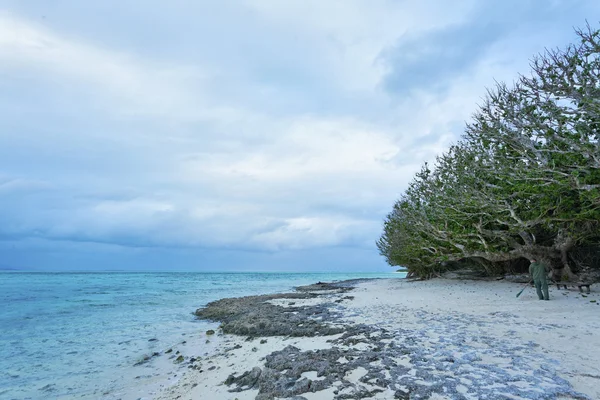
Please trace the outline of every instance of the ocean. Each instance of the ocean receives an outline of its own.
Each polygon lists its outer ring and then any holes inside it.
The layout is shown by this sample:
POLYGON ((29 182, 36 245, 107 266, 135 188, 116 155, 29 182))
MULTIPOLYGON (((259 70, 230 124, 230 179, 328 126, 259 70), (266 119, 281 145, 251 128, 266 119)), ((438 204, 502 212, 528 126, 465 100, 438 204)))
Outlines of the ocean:
POLYGON ((217 323, 197 320, 192 312, 210 302, 221 298, 290 291, 296 286, 314 283, 360 278, 402 278, 405 274, 397 273, 193 273, 180 272, 150 273, 103 272, 97 273, 51 273, 1 272, 0 278, 0 399, 94 399, 98 398, 119 399, 127 387, 142 384, 144 377, 152 377, 155 384, 166 376, 169 366, 137 363, 156 352, 163 352, 176 344, 188 341, 202 347, 198 352, 206 354, 219 344, 215 340, 205 343, 203 334, 209 329, 216 329, 217 323))

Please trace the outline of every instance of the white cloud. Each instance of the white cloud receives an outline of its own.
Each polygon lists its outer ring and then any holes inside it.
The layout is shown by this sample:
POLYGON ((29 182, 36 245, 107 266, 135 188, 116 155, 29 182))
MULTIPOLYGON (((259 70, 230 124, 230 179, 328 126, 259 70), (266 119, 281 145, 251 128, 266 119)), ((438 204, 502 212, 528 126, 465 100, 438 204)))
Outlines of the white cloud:
POLYGON ((131 115, 155 116, 206 117, 220 112, 225 117, 229 117, 227 108, 221 109, 214 105, 208 105, 201 91, 190 91, 187 85, 191 82, 199 88, 211 78, 211 74, 197 66, 175 65, 168 63, 162 64, 141 59, 125 52, 101 48, 56 33, 42 25, 25 20, 9 13, 0 11, 0 70, 7 70, 17 76, 31 71, 42 79, 52 79, 65 81, 76 87, 82 84, 88 101, 97 104, 100 97, 102 107, 108 107, 112 113, 131 115))
POLYGON ((370 126, 361 121, 348 118, 342 119, 332 119, 305 117, 288 120, 280 130, 275 132, 271 140, 247 153, 242 150, 233 156, 230 152, 189 154, 183 162, 182 178, 192 180, 197 179, 202 180, 212 175, 220 179, 237 178, 268 182, 288 182, 319 175, 338 175, 342 177, 352 174, 370 174, 383 173, 393 168, 389 163, 397 154, 400 149, 394 142, 392 134, 375 125, 370 126))
MULTIPOLYGON (((292 250, 309 248, 334 246, 347 242, 361 230, 373 233, 379 226, 374 227, 373 221, 352 219, 340 217, 336 218, 331 216, 329 217, 301 217, 284 219, 279 226, 275 229, 262 233, 255 234, 251 239, 253 245, 273 251, 285 249, 292 249, 292 250)), ((354 246, 359 245, 363 245, 363 243, 353 243, 354 246)))
POLYGON ((467 19, 473 8, 475 1, 464 1, 458 4, 443 4, 438 1, 411 0, 405 1, 333 0, 329 1, 311 0, 294 0, 282 2, 277 0, 245 0, 246 5, 257 11, 272 24, 282 29, 291 30, 297 33, 300 41, 310 41, 317 54, 323 60, 320 64, 330 78, 336 80, 340 90, 371 92, 377 87, 386 71, 386 66, 379 61, 379 55, 385 49, 393 45, 398 38, 408 32, 417 32, 438 29, 448 25, 459 24, 467 19))
MULTIPOLYGON (((408 32, 412 35, 470 22, 478 2, 404 1, 302 1, 250 0, 243 2, 253 23, 265 31, 275 50, 233 65, 230 58, 217 52, 198 57, 160 59, 122 47, 98 44, 48 24, 35 23, 15 13, 0 12, 0 86, 14 85, 16 96, 0 94, 0 102, 20 111, 0 111, 0 137, 0 193, 30 193, 25 201, 16 195, 0 197, 0 215, 4 220, 0 233, 138 245, 245 248, 273 251, 348 244, 373 248, 383 218, 423 162, 430 161, 456 139, 493 78, 509 80, 526 65, 532 49, 541 44, 543 34, 528 39, 506 35, 445 85, 444 91, 423 87, 398 97, 383 90, 381 81, 388 70, 381 55, 393 48, 408 32), (268 69, 277 62, 284 82, 288 71, 304 71, 306 82, 289 82, 293 89, 257 79, 243 62, 268 69), (45 84, 69 88, 64 91, 50 91, 45 84), (300 104, 293 101, 300 91, 305 101, 300 104), (32 87, 37 88, 36 97, 26 97, 32 87)), ((252 31, 230 24, 228 40, 239 40, 236 49, 259 38, 239 36, 252 31)), ((213 46, 222 46, 221 39, 203 39, 213 46)), ((168 29, 157 21, 156 30, 168 29)))

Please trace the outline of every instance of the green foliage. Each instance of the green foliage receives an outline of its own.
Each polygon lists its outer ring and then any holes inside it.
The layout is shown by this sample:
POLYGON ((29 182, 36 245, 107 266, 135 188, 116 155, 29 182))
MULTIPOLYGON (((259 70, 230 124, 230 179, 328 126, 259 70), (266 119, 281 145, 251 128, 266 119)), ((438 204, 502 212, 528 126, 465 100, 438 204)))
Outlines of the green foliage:
POLYGON ((565 266, 566 253, 578 245, 597 245, 600 225, 600 30, 577 30, 580 42, 563 50, 549 51, 533 60, 531 77, 522 76, 512 88, 502 83, 490 90, 484 103, 474 115, 460 142, 438 157, 434 166, 424 165, 384 221, 383 232, 376 245, 391 266, 406 266, 410 272, 425 278, 445 269, 454 261, 472 259, 490 274, 498 271, 498 263, 531 256, 545 259, 556 266, 565 266))

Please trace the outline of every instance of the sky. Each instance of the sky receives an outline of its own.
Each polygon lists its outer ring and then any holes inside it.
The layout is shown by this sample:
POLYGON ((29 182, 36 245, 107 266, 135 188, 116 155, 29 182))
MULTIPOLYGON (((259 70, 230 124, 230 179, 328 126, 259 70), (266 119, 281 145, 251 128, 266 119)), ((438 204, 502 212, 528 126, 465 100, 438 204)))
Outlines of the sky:
POLYGON ((573 28, 600 22, 600 2, 593 0, 507 0, 503 1, 447 0, 128 0, 0 0, 0 267, 42 270, 339 271, 391 271, 375 247, 385 217, 424 162, 432 161, 460 138, 466 123, 495 81, 514 82, 519 73, 528 74, 531 57, 547 48, 563 47, 577 40, 573 28))

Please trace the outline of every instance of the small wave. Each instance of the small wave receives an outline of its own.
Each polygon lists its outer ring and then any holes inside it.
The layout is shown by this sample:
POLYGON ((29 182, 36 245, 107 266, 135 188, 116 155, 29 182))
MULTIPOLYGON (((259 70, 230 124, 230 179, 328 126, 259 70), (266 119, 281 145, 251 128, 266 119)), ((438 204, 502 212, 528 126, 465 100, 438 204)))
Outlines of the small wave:
POLYGON ((11 302, 21 302, 38 300, 38 297, 34 296, 27 296, 23 297, 13 297, 8 300, 11 302))

